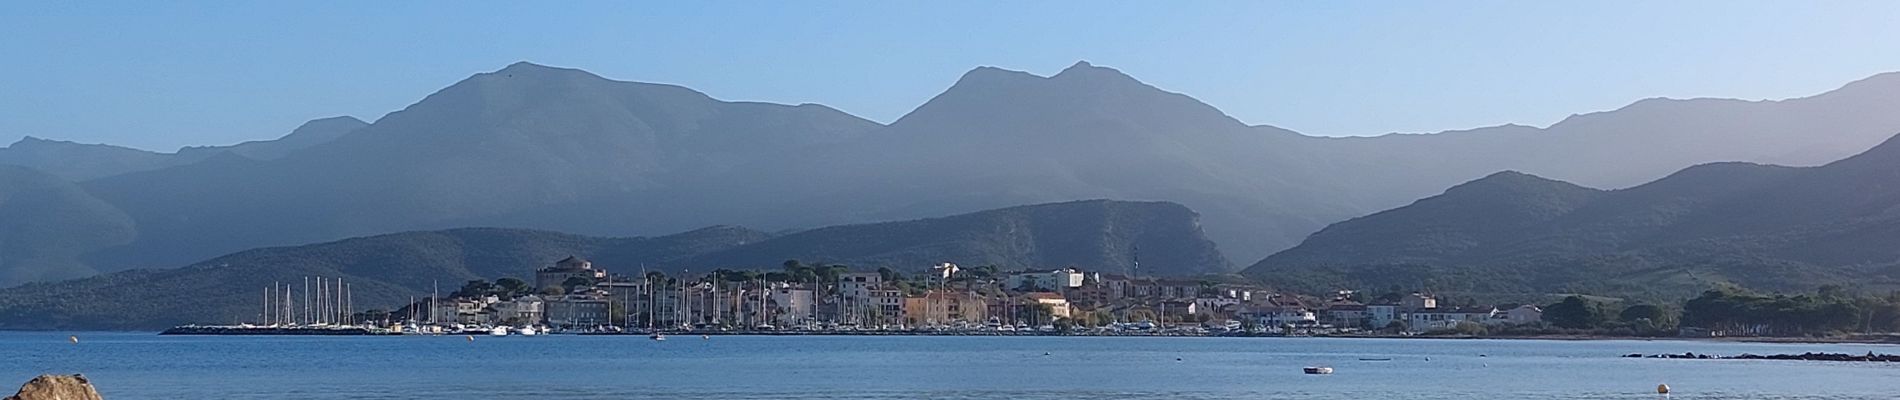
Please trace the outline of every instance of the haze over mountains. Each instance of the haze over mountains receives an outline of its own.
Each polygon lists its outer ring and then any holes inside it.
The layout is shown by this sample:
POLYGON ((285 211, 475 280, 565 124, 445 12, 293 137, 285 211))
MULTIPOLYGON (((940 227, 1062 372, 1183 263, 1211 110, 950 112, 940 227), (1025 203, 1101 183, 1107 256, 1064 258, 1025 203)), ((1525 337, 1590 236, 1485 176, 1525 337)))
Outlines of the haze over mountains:
POLYGON ((1900 176, 1900 140, 1898 136, 1862 154, 1819 167, 1795 168, 1746 163, 1717 163, 1695 166, 1641 186, 1617 190, 1598 190, 1515 172, 1503 172, 1461 185, 1407 206, 1331 225, 1297 247, 1271 256, 1246 270, 1246 274, 1285 286, 1316 290, 1335 288, 1431 287, 1441 290, 1486 293, 1599 293, 1646 294, 1659 297, 1688 295, 1721 282, 1764 290, 1807 291, 1824 284, 1845 284, 1873 290, 1900 288, 1900 176))
POLYGON ((28 137, 0 149, 0 165, 13 165, 33 168, 71 180, 78 181, 171 167, 198 162, 222 152, 229 152, 252 159, 269 160, 280 158, 292 152, 327 142, 369 124, 355 118, 346 116, 317 119, 305 123, 280 139, 252 141, 226 146, 185 147, 173 153, 161 153, 103 144, 85 144, 28 137))
POLYGON ((734 226, 718 226, 658 237, 608 238, 523 229, 474 228, 390 234, 309 245, 248 250, 176 268, 130 270, 81 279, 0 289, 0 329, 156 329, 189 322, 226 321, 255 312, 256 291, 275 282, 299 282, 306 276, 340 277, 351 283, 358 302, 378 308, 402 303, 406 296, 429 292, 438 281, 449 291, 466 280, 512 276, 531 280, 533 270, 572 254, 592 259, 596 266, 619 274, 638 275, 642 269, 676 273, 685 266, 750 268, 775 266, 791 257, 809 263, 841 263, 863 268, 890 267, 914 273, 943 260, 956 260, 970 266, 995 265, 1007 270, 1049 266, 1087 265, 1111 272, 1130 272, 1138 249, 1145 273, 1176 276, 1231 270, 1232 266, 1198 228, 1195 214, 1178 204, 1095 200, 1023 206, 939 218, 830 227, 778 236, 734 226))
MULTIPOLYGON (((535 228, 594 235, 653 235, 727 223, 774 231, 952 214, 1020 205, 1097 198, 1177 202, 1201 214, 1205 229, 1229 259, 1254 260, 1290 246, 1330 223, 1397 206, 1498 171, 1514 170, 1601 187, 1631 186, 1695 164, 1727 160, 1813 166, 1857 153, 1900 131, 1900 74, 1883 74, 1810 98, 1756 102, 1708 99, 1640 101, 1622 109, 1573 117, 1546 129, 1508 126, 1432 134, 1347 138, 1312 137, 1269 126, 1244 124, 1191 97, 1158 89, 1112 69, 1080 63, 1050 77, 986 67, 970 71, 945 91, 887 127, 828 107, 721 101, 679 86, 613 81, 578 70, 519 63, 468 78, 365 126, 326 124, 328 134, 291 135, 265 150, 234 148, 111 156, 44 157, 37 140, 0 150, 0 163, 24 165, 78 181, 85 192, 129 216, 137 235, 128 244, 83 251, 76 267, 101 270, 177 265, 248 248, 299 244, 400 231, 480 226, 535 228)), ((124 153, 109 147, 90 154, 124 153)))

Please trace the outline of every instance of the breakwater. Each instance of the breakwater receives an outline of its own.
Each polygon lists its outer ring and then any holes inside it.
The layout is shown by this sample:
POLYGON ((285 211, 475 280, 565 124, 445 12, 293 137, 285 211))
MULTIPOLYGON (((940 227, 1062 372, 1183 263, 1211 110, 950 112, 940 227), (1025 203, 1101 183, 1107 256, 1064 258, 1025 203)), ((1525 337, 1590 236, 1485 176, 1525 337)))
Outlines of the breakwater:
POLYGON ((1823 353, 1779 354, 1767 355, 1745 354, 1729 356, 1723 356, 1687 352, 1680 354, 1627 354, 1622 357, 1629 358, 1697 359, 1755 360, 1792 360, 1815 361, 1864 362, 1900 362, 1900 355, 1868 353, 1862 355, 1839 353, 1823 353))

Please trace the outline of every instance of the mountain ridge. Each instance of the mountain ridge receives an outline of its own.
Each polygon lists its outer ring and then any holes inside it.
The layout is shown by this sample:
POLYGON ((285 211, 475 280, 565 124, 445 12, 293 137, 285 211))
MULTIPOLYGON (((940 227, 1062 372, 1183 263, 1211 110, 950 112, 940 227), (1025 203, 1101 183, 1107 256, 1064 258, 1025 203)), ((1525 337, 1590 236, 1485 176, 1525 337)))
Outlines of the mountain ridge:
POLYGON ((1900 135, 1861 154, 1820 166, 1789 167, 1733 162, 1697 165, 1643 185, 1613 190, 1534 185, 1532 179, 1486 179, 1454 188, 1414 204, 1331 225, 1296 247, 1264 259, 1242 273, 1282 285, 1312 289, 1332 283, 1376 287, 1393 284, 1415 286, 1428 281, 1439 290, 1498 291, 1524 293, 1586 293, 1656 297, 1682 296, 1725 283, 1763 290, 1802 291, 1823 284, 1851 282, 1871 290, 1900 286, 1900 252, 1879 245, 1900 232, 1900 185, 1891 184, 1900 178, 1900 135), (1457 190, 1480 182, 1506 188, 1479 196, 1460 195, 1457 190), (1511 212, 1523 209, 1542 209, 1541 219, 1511 212), (1479 283, 1430 278, 1424 275, 1474 279, 1479 283), (1557 202, 1549 199, 1567 196, 1581 201, 1557 202))
POLYGON ((134 217, 139 234, 134 243, 89 255, 91 267, 105 271, 150 264, 179 264, 246 248, 312 242, 398 231, 476 226, 530 228, 609 236, 652 235, 717 224, 737 224, 772 231, 965 213, 1010 206, 1102 198, 1176 202, 1205 215, 1205 230, 1232 259, 1257 259, 1293 246, 1328 224, 1399 206, 1501 170, 1514 170, 1595 187, 1617 188, 1640 184, 1689 166, 1718 160, 1812 166, 1859 152, 1900 127, 1900 90, 1878 76, 1807 98, 1775 102, 1650 102, 1541 128, 1508 125, 1451 133, 1350 138, 1313 137, 1266 125, 1246 125, 1207 103, 1150 85, 1111 68, 1082 61, 1049 77, 991 67, 973 69, 944 91, 887 126, 825 106, 723 101, 682 86, 611 80, 582 70, 520 63, 460 80, 360 129, 274 159, 179 166, 84 181, 81 187, 134 217))

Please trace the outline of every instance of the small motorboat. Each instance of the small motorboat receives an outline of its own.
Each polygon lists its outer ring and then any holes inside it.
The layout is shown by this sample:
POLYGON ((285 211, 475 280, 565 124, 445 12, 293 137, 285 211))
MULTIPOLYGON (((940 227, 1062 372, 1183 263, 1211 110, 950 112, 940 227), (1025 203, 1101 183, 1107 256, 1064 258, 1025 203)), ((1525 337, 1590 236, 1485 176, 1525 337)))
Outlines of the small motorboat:
POLYGON ((489 330, 489 336, 508 336, 509 332, 508 328, 504 326, 497 326, 499 327, 494 327, 489 330))
POLYGON ((516 331, 519 335, 524 336, 535 336, 541 333, 541 332, 532 326, 525 326, 517 329, 516 331))
POLYGON ((649 338, 654 341, 665 341, 667 338, 665 334, 661 333, 654 333, 649 336, 649 338))
POLYGON ((1318 375, 1332 374, 1334 371, 1334 369, 1330 367, 1316 366, 1302 368, 1305 374, 1318 375))

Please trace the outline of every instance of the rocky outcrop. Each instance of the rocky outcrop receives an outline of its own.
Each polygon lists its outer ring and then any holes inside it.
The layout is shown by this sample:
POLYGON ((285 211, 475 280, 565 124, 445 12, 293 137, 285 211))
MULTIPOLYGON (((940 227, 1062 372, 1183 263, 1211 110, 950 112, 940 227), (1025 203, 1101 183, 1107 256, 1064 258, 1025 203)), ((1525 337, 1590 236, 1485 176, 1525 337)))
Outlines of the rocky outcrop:
POLYGON ((42 375, 31 380, 24 385, 16 395, 8 397, 2 400, 103 400, 100 395, 83 375, 42 375))
POLYGON ((1900 355, 1878 354, 1871 352, 1861 355, 1838 353, 1817 353, 1809 352, 1800 354, 1782 354, 1766 355, 1744 354, 1732 356, 1714 356, 1706 354, 1685 353, 1681 354, 1661 354, 1647 355, 1635 353, 1622 356, 1626 358, 1656 358, 1679 359, 1730 359, 1753 360, 1795 360, 1818 361, 1839 361, 1846 362, 1850 361, 1867 362, 1900 362, 1900 355))

